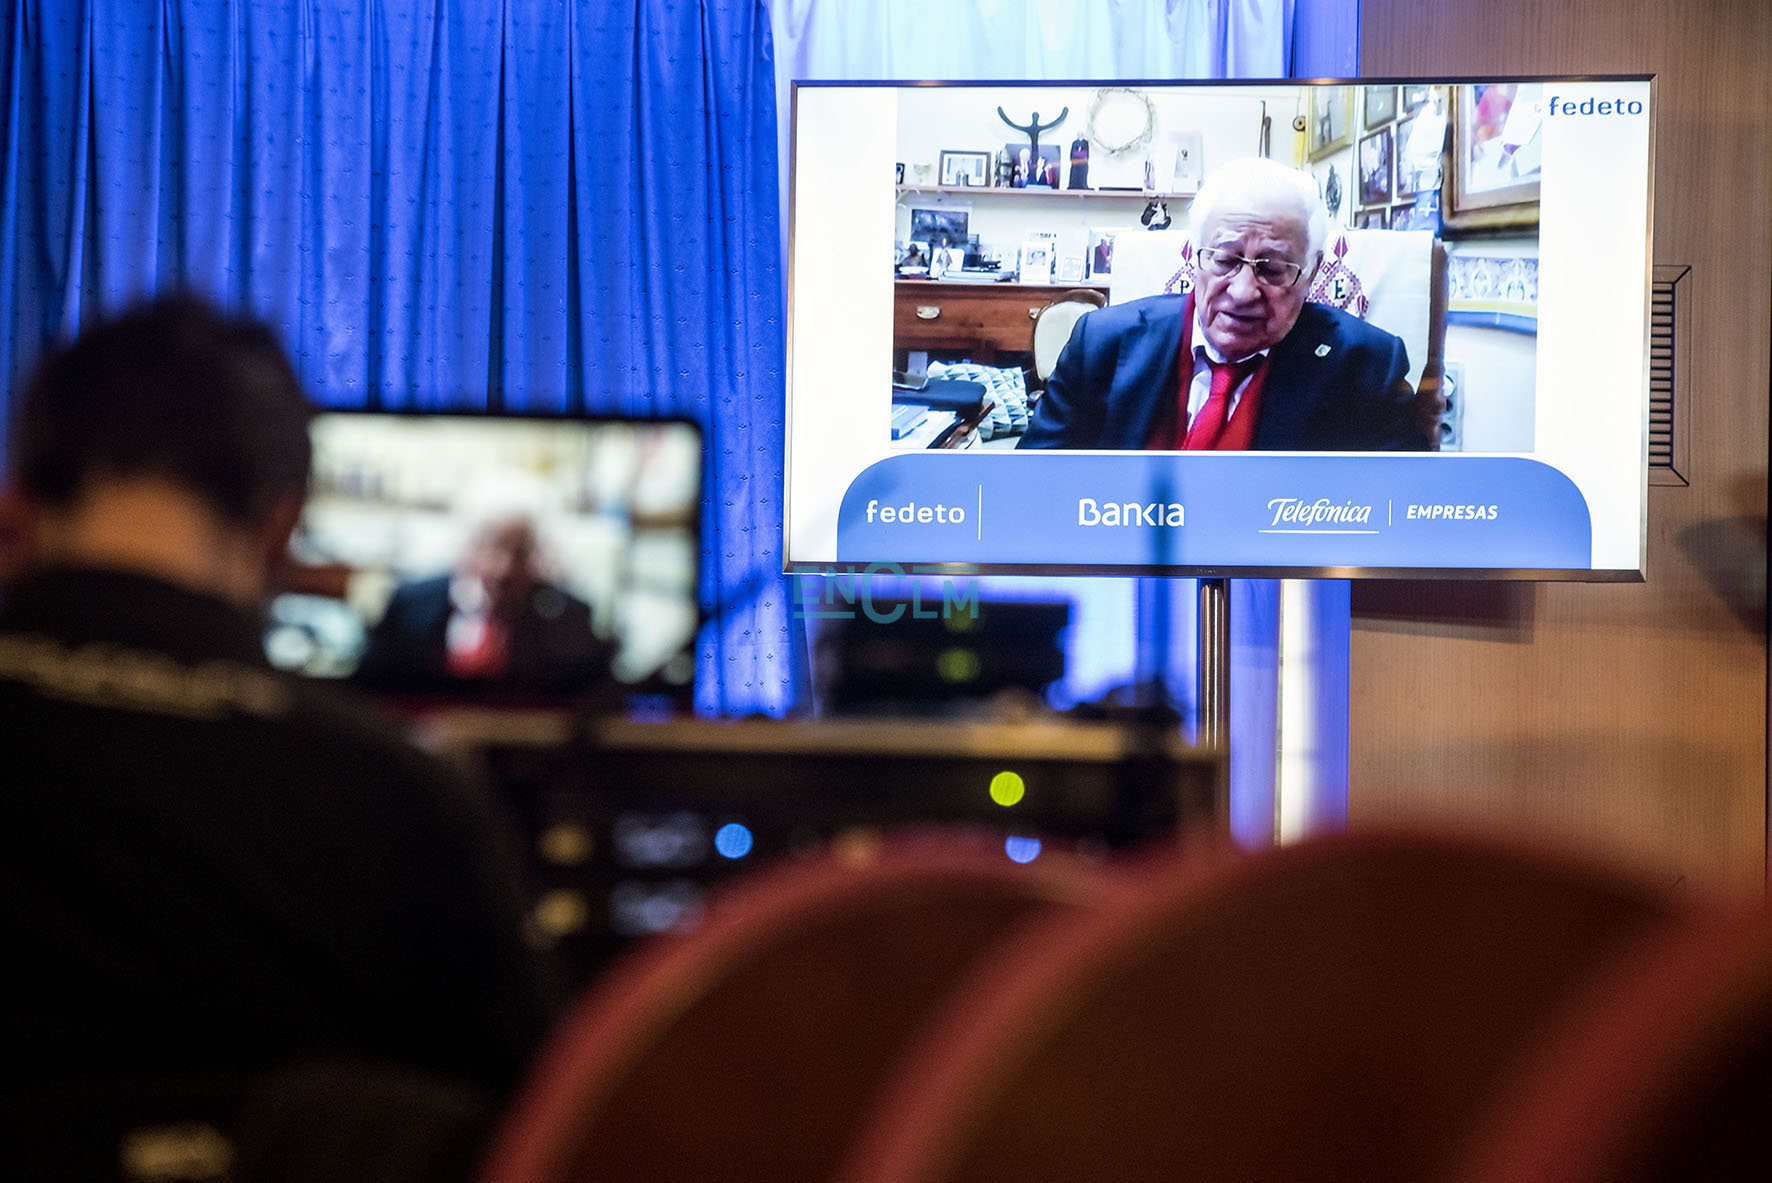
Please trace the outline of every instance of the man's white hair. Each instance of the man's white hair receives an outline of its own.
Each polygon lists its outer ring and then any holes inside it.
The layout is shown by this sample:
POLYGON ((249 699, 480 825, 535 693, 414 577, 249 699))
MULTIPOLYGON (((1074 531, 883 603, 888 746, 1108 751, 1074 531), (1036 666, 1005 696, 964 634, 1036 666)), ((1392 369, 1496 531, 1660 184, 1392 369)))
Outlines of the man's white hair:
POLYGON ((1309 174, 1262 157, 1243 157, 1225 163, 1205 178, 1189 210, 1189 234, 1195 245, 1206 245, 1205 234, 1227 212, 1296 214, 1305 227, 1307 240, 1306 271, 1325 248, 1329 230, 1329 216, 1321 199, 1315 179, 1309 174))

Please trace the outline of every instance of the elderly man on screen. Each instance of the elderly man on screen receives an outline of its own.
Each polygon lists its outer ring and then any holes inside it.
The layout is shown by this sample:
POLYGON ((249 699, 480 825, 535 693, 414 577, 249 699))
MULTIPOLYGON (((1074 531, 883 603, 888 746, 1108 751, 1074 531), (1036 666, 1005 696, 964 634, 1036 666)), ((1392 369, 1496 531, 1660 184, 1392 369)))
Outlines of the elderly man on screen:
POLYGON ((1406 350, 1400 339, 1329 306, 1306 302, 1307 293, 1322 259, 1329 222, 1312 177, 1264 158, 1228 162, 1205 180, 1190 210, 1190 230, 1198 261, 1198 284, 1189 295, 1160 295, 1105 307, 1081 318, 1059 358, 1020 446, 1024 448, 1334 451, 1427 450, 1430 442, 1418 424, 1406 350))

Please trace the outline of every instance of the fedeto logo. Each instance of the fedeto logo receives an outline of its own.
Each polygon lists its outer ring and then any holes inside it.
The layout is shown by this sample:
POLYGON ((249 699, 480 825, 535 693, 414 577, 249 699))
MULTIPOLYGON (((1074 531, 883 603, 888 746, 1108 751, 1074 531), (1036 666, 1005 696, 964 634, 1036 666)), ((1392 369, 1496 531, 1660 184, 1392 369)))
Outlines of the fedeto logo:
POLYGON ((1596 99, 1591 96, 1577 102, 1554 95, 1548 100, 1549 116, 1642 115, 1645 106, 1640 100, 1610 99, 1596 99))

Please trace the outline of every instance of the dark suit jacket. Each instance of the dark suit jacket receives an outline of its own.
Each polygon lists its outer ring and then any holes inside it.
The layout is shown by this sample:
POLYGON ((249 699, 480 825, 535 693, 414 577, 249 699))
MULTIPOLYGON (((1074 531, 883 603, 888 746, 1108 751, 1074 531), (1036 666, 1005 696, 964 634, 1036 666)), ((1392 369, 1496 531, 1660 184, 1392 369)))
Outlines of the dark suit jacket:
POLYGON ((609 648, 591 632, 591 613, 588 604, 548 584, 537 586, 512 628, 510 662, 505 674, 494 680, 456 678, 447 667, 447 629, 452 610, 448 574, 401 585, 396 589, 380 621, 372 629, 355 677, 362 684, 376 690, 413 693, 454 692, 477 686, 546 694, 575 693, 594 685, 607 667, 609 648))
MULTIPOLYGON (((16 1098, 57 1096, 51 1081, 254 1072, 309 1056, 348 1056, 408 1065, 502 1090, 518 1082, 552 1021, 555 995, 546 966, 524 937, 526 895, 511 823, 485 791, 412 747, 355 694, 274 673, 263 656, 260 619, 232 605, 139 574, 64 568, 10 586, 0 624, 0 709, 7 735, 0 812, 0 935, 13 968, 0 978, 0 1113, 16 1098)), ((124 1115, 122 1088, 91 1094, 93 1121, 124 1115)), ((170 1086, 138 1117, 178 1103, 170 1086)), ((114 1177, 115 1137, 110 1172, 32 1177, 114 1177)))
MULTIPOLYGON (((1307 302, 1291 332, 1270 352, 1270 366, 1253 443, 1254 450, 1344 451, 1427 450, 1430 442, 1417 424, 1414 392, 1407 382, 1408 358, 1401 339, 1333 308, 1307 302)), ((1180 383, 1179 356, 1186 296, 1160 295, 1099 309, 1082 317, 1058 359, 1020 448, 1144 449, 1164 400, 1176 398, 1180 383)))

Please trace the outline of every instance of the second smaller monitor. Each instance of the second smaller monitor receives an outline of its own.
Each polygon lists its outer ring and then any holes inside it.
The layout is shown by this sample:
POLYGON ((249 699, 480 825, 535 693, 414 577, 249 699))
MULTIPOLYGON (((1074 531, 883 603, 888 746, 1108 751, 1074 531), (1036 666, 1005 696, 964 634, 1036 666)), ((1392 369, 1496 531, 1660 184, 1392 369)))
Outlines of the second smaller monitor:
POLYGON ((613 685, 668 696, 687 706, 693 680, 693 641, 700 622, 698 582, 701 453, 699 432, 691 422, 418 414, 329 413, 315 420, 312 496, 292 543, 296 588, 273 602, 267 648, 274 664, 313 676, 349 678, 380 694, 548 703, 613 685))
POLYGON ((1016 690, 1035 700, 1066 672, 1062 637, 1071 617, 1069 602, 977 601, 936 610, 925 601, 873 598, 865 611, 828 625, 818 641, 822 708, 838 714, 932 713, 1016 690))

